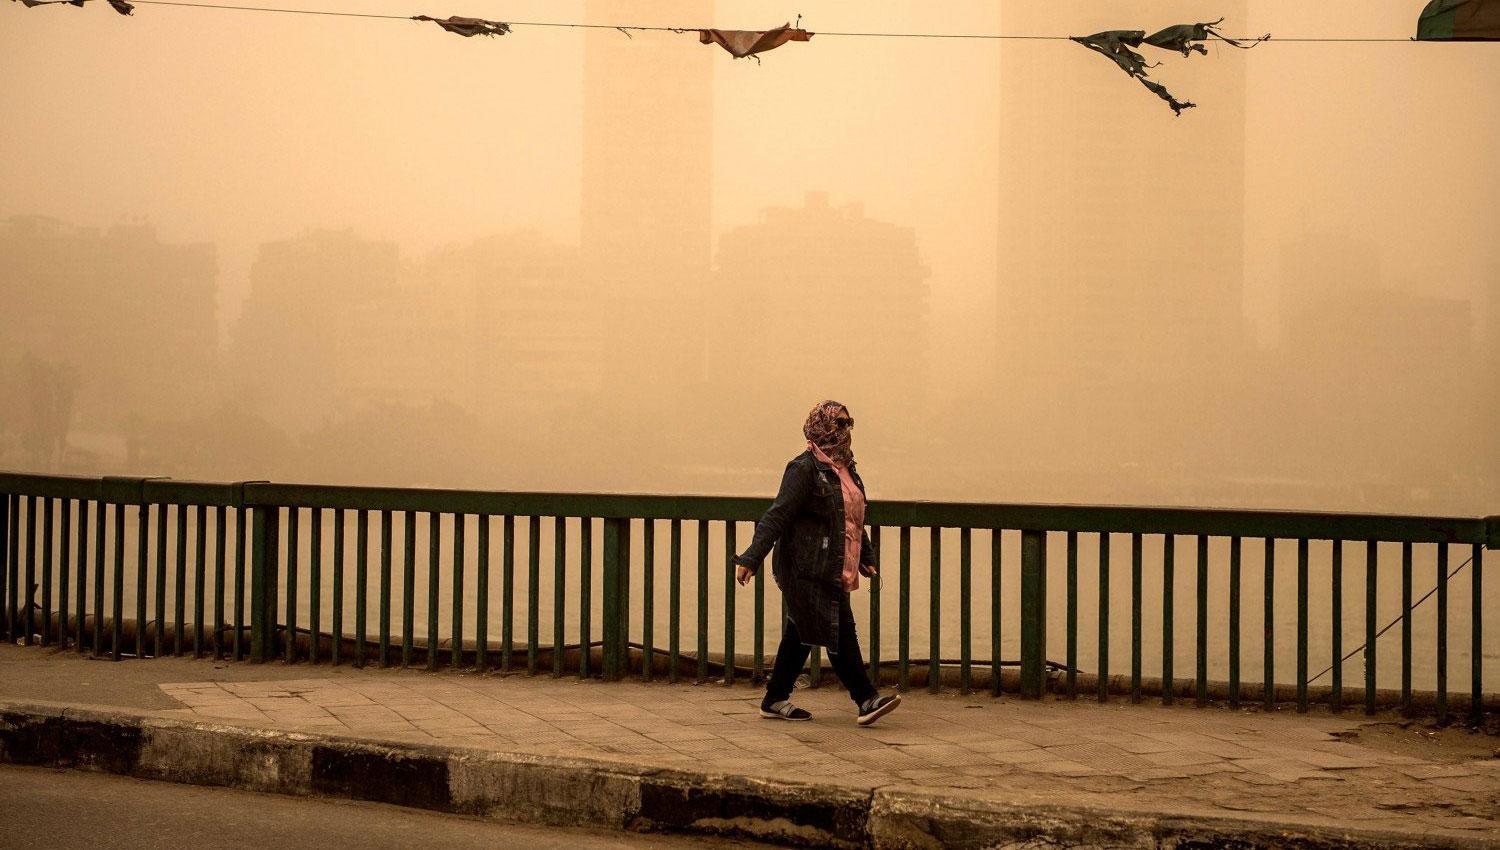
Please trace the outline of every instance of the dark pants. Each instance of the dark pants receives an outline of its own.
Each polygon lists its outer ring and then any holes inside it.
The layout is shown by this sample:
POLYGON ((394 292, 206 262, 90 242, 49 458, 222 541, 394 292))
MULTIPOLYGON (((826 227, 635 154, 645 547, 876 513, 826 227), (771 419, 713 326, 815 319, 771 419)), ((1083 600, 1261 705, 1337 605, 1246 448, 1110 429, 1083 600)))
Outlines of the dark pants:
MULTIPOLYGON (((843 593, 840 607, 838 651, 829 650, 829 658, 839 679, 857 705, 877 695, 878 691, 870 681, 857 639, 855 624, 848 593, 843 593)), ((794 622, 787 617, 764 701, 765 706, 790 698, 797 678, 808 659, 811 648, 802 642, 794 622)))

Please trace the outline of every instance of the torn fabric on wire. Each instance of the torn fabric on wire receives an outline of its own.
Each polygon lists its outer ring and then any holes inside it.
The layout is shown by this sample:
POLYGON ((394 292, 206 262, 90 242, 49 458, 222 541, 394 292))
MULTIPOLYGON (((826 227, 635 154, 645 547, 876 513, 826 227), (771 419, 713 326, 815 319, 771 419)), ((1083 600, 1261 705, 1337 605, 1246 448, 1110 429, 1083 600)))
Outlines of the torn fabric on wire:
POLYGON ((1162 85, 1148 79, 1147 69, 1156 65, 1148 65, 1144 57, 1131 48, 1139 46, 1145 39, 1145 31, 1131 31, 1107 31, 1084 37, 1074 37, 1070 39, 1110 59, 1128 75, 1137 79, 1147 88, 1168 103, 1177 116, 1185 109, 1196 107, 1192 102, 1179 101, 1162 85))
POLYGON ((794 28, 788 23, 777 28, 766 31, 749 31, 706 29, 698 29, 700 44, 717 44, 736 58, 743 58, 774 49, 790 41, 808 42, 814 33, 798 28, 794 28))
POLYGON ((1175 25, 1161 30, 1145 38, 1144 43, 1159 48, 1180 51, 1184 57, 1188 57, 1193 50, 1203 55, 1208 53, 1207 47, 1201 43, 1211 38, 1216 38, 1240 49, 1249 49, 1270 38, 1269 34, 1254 39, 1248 43, 1227 37, 1216 29, 1225 19, 1221 18, 1214 22, 1175 25))
POLYGON ((1240 49, 1248 49, 1270 38, 1268 34, 1250 41, 1232 39, 1225 36, 1216 29, 1223 19, 1212 22, 1176 25, 1161 30, 1148 37, 1143 30, 1120 30, 1106 31, 1083 37, 1071 37, 1072 40, 1108 58, 1128 75, 1136 79, 1170 106, 1176 115, 1189 108, 1195 108, 1196 104, 1176 99, 1163 85, 1150 79, 1147 70, 1161 63, 1148 64, 1144 56, 1134 50, 1144 43, 1159 48, 1179 51, 1185 58, 1195 51, 1207 56, 1208 49, 1202 42, 1214 37, 1240 49))
POLYGON ((1138 78, 1141 83, 1163 100, 1167 102, 1176 115, 1180 115, 1184 109, 1196 108, 1196 104, 1189 101, 1178 101, 1163 85, 1154 82, 1143 76, 1138 78))
POLYGON ((469 17, 451 16, 445 19, 440 19, 425 15, 413 16, 412 20, 436 23, 446 31, 466 37, 471 37, 479 35, 492 36, 507 34, 511 32, 509 23, 469 17))
POLYGON ((1131 49, 1140 46, 1146 34, 1143 30, 1129 31, 1117 30, 1102 32, 1083 37, 1071 37, 1072 40, 1111 59, 1126 73, 1135 77, 1144 77, 1146 69, 1155 65, 1148 65, 1143 55, 1131 49))
MULTIPOLYGON (((63 4, 82 8, 87 0, 19 0, 26 8, 33 8, 38 6, 63 4)), ((133 5, 125 0, 107 0, 111 7, 121 15, 131 15, 134 9, 133 5)))

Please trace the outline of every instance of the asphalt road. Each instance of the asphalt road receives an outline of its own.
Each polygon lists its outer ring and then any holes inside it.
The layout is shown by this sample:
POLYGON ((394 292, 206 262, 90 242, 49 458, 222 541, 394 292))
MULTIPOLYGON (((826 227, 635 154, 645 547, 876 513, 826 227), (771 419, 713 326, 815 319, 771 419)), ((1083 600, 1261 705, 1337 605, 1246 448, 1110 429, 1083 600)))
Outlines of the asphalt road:
POLYGON ((141 850, 195 848, 293 848, 395 850, 425 847, 459 850, 525 847, 529 850, 604 850, 608 848, 679 850, 702 847, 718 850, 763 850, 767 844, 513 825, 371 803, 289 797, 234 790, 145 781, 105 774, 0 765, 0 849, 94 850, 117 847, 141 850))

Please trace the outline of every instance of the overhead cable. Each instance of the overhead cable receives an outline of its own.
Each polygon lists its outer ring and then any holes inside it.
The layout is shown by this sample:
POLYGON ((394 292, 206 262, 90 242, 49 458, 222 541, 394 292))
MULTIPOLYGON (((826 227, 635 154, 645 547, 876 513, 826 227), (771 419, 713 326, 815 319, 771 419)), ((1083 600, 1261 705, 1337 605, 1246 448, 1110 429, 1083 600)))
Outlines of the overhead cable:
MULTIPOLYGON (((419 16, 354 12, 324 9, 298 9, 218 3, 190 2, 186 0, 129 0, 133 6, 149 5, 212 10, 242 11, 297 15, 411 21, 419 16)), ((950 40, 1015 40, 1068 41, 1074 36, 1043 34, 908 32, 853 31, 819 31, 815 33, 820 37, 945 39, 950 40)), ((695 26, 674 26, 589 23, 564 21, 505 21, 509 27, 539 27, 614 30, 625 32, 692 32, 714 28, 695 26)), ((1417 43, 1416 39, 1391 37, 1278 37, 1270 40, 1280 43, 1417 43)), ((1253 40, 1259 36, 1237 37, 1238 39, 1253 40)))

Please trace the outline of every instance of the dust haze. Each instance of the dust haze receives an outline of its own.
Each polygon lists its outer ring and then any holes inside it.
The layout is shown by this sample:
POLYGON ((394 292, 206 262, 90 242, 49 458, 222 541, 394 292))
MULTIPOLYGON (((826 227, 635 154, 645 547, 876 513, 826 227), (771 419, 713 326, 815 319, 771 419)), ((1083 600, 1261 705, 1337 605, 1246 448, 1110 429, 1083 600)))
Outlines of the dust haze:
POLYGON ((1350 10, 1295 2, 944 3, 556 2, 282 0, 280 7, 618 24, 768 28, 796 18, 820 36, 742 61, 683 33, 525 27, 497 39, 466 39, 414 22, 141 6, 127 19, 106 8, 0 6, 0 398, 0 468, 32 471, 508 489, 770 495, 814 401, 839 398, 856 416, 855 450, 873 498, 1199 505, 1486 514, 1500 506, 1500 168, 1492 145, 1500 125, 1500 44, 1270 42, 1247 52, 1213 44, 1207 57, 1163 54, 1152 76, 1198 106, 1179 117, 1107 61, 1070 42, 837 37, 832 32, 992 32, 1068 36, 1218 19, 1237 35, 1407 37, 1422 3, 1380 0, 1350 10))

